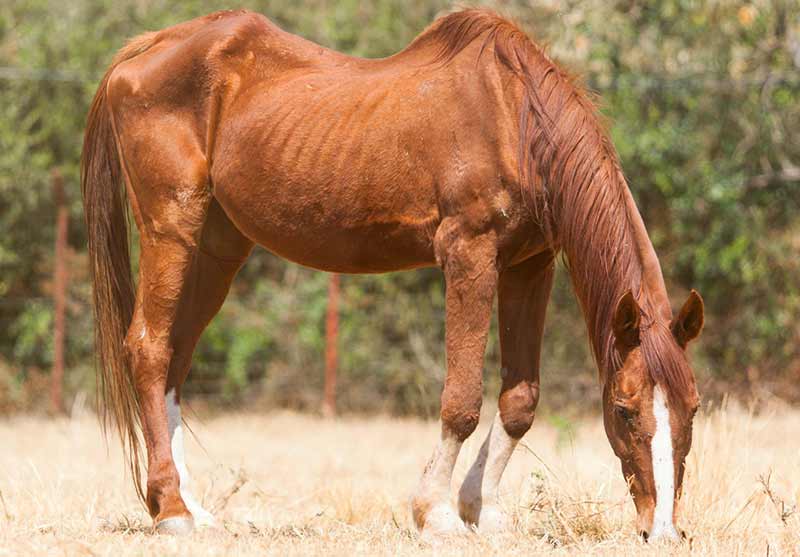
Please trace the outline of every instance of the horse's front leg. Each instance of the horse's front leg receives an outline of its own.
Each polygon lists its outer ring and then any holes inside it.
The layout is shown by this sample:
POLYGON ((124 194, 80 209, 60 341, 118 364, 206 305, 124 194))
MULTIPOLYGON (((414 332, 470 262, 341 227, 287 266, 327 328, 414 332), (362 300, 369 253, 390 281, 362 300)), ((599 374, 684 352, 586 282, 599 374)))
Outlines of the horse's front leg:
POLYGON ((465 238, 457 228, 444 221, 437 232, 435 243, 437 258, 444 271, 446 283, 446 335, 447 373, 441 400, 441 435, 439 443, 426 468, 412 503, 412 511, 415 523, 425 536, 466 530, 452 504, 450 489, 452 474, 462 443, 474 430, 478 423, 482 398, 482 372, 484 353, 491 317, 491 311, 497 283, 496 252, 494 238, 491 233, 465 238))
POLYGON ((553 277, 553 260, 549 252, 502 271, 499 280, 498 301, 502 370, 502 385, 499 400, 499 409, 486 439, 459 492, 459 514, 465 522, 476 525, 482 533, 504 530, 511 525, 506 513, 501 510, 498 499, 499 483, 508 462, 519 440, 531 426, 539 395, 539 361, 546 306, 549 299, 553 277))

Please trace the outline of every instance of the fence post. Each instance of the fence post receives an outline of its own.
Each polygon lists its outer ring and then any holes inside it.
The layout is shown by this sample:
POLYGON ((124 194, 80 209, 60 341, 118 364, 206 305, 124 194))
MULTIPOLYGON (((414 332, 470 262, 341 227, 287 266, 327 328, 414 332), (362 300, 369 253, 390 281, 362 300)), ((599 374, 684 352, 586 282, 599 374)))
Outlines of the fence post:
POLYGON ((338 360, 338 339, 339 317, 340 276, 335 273, 330 274, 328 288, 328 299, 326 321, 326 343, 325 364, 324 395, 322 412, 325 417, 334 417, 336 413, 336 387, 338 360))
POLYGON ((50 408, 53 413, 64 413, 63 388, 65 349, 65 319, 67 280, 67 266, 66 262, 67 252, 68 212, 63 177, 58 169, 54 168, 51 173, 54 202, 56 209, 56 228, 53 285, 54 319, 54 345, 53 364, 51 375, 50 408))

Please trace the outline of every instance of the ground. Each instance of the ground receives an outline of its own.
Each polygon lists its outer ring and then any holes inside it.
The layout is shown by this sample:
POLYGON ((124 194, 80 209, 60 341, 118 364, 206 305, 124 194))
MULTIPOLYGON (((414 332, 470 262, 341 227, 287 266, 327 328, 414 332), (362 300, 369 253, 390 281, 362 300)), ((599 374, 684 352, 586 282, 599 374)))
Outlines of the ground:
MULTIPOLYGON (((436 423, 380 417, 352 417, 331 421, 290 413, 239 414, 187 419, 197 439, 189 439, 188 458, 198 496, 219 519, 219 528, 200 531, 188 539, 157 536, 150 533, 150 520, 135 497, 114 439, 106 447, 94 416, 76 408, 71 419, 20 417, 0 419, 0 555, 189 555, 193 556, 296 555, 549 555, 707 554, 714 555, 800 555, 800 513, 795 514, 800 492, 800 411, 778 407, 755 414, 733 407, 703 410, 695 424, 695 444, 689 459, 681 524, 691 539, 677 545, 648 546, 634 535, 634 507, 627 494, 618 463, 607 443, 599 417, 565 425, 564 420, 540 418, 515 454, 501 487, 502 501, 514 518, 514 531, 488 539, 474 534, 429 545, 420 541, 410 520, 409 499, 438 435, 436 423)), ((487 413, 478 432, 466 443, 456 470, 455 485, 463 477, 491 420, 487 413)))

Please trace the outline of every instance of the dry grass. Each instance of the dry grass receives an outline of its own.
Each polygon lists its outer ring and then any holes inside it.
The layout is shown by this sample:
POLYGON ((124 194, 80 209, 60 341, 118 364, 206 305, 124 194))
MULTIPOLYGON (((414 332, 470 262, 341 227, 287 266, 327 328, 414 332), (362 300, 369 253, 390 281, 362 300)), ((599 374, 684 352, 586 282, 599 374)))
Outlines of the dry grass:
MULTIPOLYGON (((502 485, 503 501, 515 519, 515 532, 487 539, 474 535, 433 546, 422 545, 412 527, 407 503, 437 436, 437 425, 413 420, 347 418, 334 422, 294 414, 238 415, 189 421, 204 447, 190 441, 189 462, 201 500, 220 518, 221 527, 182 540, 150 535, 150 520, 134 497, 115 445, 107 450, 91 415, 57 422, 39 418, 13 418, 0 425, 0 555, 190 555, 194 556, 383 554, 390 555, 638 554, 789 555, 800 553, 800 513, 795 513, 800 497, 800 411, 778 408, 755 416, 739 409, 730 408, 702 413, 696 424, 696 441, 689 462, 682 524, 692 539, 679 545, 651 547, 638 540, 633 531, 634 513, 614 457, 606 441, 599 419, 577 424, 568 438, 540 419, 513 458, 502 485)), ((484 418, 480 431, 466 445, 456 471, 456 480, 462 479, 490 420, 484 418)))

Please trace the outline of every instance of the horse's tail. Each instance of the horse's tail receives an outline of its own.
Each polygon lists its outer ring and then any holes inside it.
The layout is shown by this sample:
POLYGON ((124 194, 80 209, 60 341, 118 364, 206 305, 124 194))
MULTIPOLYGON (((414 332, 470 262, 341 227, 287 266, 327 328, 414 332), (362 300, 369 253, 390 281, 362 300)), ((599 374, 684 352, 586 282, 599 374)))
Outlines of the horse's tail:
POLYGON ((140 473, 139 402, 131 369, 125 352, 124 341, 133 316, 135 294, 130 262, 128 233, 129 223, 123 173, 107 95, 109 79, 117 65, 147 50, 154 43, 155 33, 150 33, 135 38, 119 51, 101 82, 92 102, 88 116, 81 160, 81 184, 88 240, 88 248, 93 287, 95 323, 95 346, 98 369, 98 394, 102 401, 102 424, 105 433, 111 426, 120 436, 138 495, 144 499, 140 473))

